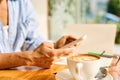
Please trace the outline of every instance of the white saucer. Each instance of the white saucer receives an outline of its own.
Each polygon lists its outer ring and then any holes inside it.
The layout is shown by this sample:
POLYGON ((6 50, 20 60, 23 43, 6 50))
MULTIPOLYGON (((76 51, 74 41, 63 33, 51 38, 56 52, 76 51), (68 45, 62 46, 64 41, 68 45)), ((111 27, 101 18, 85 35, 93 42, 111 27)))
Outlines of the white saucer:
MULTIPOLYGON (((63 70, 59 72, 55 75, 56 80, 75 80, 70 73, 68 69, 64 69, 66 70, 63 70)), ((100 80, 113 80, 113 78, 108 72, 108 75, 104 78, 100 80)))
POLYGON ((67 57, 60 57, 56 62, 55 60, 54 64, 63 65, 67 65, 67 57))

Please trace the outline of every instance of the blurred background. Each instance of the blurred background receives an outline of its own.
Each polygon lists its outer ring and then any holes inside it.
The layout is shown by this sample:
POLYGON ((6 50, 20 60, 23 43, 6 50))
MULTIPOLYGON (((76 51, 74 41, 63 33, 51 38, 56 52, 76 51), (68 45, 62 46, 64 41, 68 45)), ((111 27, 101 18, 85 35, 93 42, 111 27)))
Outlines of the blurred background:
POLYGON ((40 23, 40 34, 44 36, 45 38, 53 40, 57 40, 59 37, 63 35, 66 24, 82 23, 86 24, 90 23, 91 24, 96 24, 94 23, 101 24, 115 24, 117 25, 117 29, 115 42, 118 46, 120 43, 120 0, 32 0, 32 2, 37 13, 38 19, 40 23))

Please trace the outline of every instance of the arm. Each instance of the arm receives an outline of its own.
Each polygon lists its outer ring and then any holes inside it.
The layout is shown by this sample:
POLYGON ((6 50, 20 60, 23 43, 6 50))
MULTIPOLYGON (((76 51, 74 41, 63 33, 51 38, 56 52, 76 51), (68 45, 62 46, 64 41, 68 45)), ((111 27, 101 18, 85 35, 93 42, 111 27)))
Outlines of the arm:
POLYGON ((3 69, 16 67, 26 65, 29 63, 27 62, 31 62, 30 56, 32 52, 33 51, 28 51, 24 52, 21 53, 21 52, 12 53, 0 54, 0 69, 3 69))
MULTIPOLYGON (((73 53, 74 49, 74 47, 62 49, 55 49, 54 43, 46 42, 44 42, 32 51, 18 52, 12 53, 0 54, 0 69, 11 68, 15 67, 28 65, 31 66, 37 66, 45 68, 50 68, 52 64, 55 60, 61 56, 68 55, 71 53, 73 53), (48 57, 45 55, 43 54, 46 54, 50 57, 48 57)), ((64 38, 66 39, 67 38, 65 37, 64 36, 61 40, 63 40, 64 41, 64 38)), ((60 44, 62 44, 58 42, 58 46, 60 44)), ((65 39, 65 42, 67 41, 65 39)), ((69 39, 69 36, 68 37, 69 39)), ((61 42, 60 40, 59 41, 61 42)))

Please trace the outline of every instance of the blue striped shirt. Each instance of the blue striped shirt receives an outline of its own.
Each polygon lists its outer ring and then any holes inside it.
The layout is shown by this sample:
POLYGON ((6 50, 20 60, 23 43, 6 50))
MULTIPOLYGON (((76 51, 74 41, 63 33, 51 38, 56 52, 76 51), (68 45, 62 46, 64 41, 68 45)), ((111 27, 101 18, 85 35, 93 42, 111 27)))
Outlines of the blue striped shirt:
POLYGON ((26 50, 31 50, 37 47, 41 42, 45 41, 45 39, 41 36, 39 35, 38 30, 39 25, 35 17, 35 13, 34 11, 31 3, 30 0, 8 0, 8 15, 9 17, 8 22, 9 20, 8 24, 9 28, 8 29, 8 40, 5 39, 4 31, 3 30, 3 26, 0 20, 0 53, 15 52, 20 52, 23 44, 24 42, 26 45, 26 50))

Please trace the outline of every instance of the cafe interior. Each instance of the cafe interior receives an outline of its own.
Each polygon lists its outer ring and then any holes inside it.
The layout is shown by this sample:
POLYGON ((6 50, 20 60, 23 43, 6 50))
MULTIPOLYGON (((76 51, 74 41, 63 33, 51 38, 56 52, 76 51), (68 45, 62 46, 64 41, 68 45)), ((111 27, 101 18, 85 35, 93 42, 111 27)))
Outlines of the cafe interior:
MULTIPOLYGON (((49 0, 41 1, 43 0, 36 1, 38 0, 32 0, 33 6, 37 14, 38 22, 39 20, 40 26, 39 33, 45 37, 47 39, 54 40, 54 41, 58 39, 63 35, 65 34, 67 29, 69 29, 70 24, 73 25, 75 31, 72 32, 75 32, 76 30, 76 26, 73 24, 78 24, 78 26, 84 26, 80 24, 97 24, 98 25, 105 24, 105 26, 107 26, 106 24, 112 24, 116 25, 116 31, 114 45, 114 50, 112 50, 116 53, 120 53, 119 47, 120 41, 120 31, 119 16, 119 6, 116 6, 120 4, 116 2, 114 2, 114 0, 80 0, 65 0, 67 1, 61 0, 49 0)), ((83 34, 80 35, 76 37, 79 37, 83 34)), ((75 33, 71 34, 74 35, 75 33)), ((89 26, 91 25, 87 25, 89 26)))
MULTIPOLYGON (((60 59, 54 63, 52 67, 49 69, 43 69, 35 66, 29 67, 18 67, 16 71, 16 69, 6 70, 0 70, 0 80, 120 80, 120 61, 119 63, 120 55, 120 0, 31 0, 32 4, 37 16, 37 20, 39 21, 40 26, 38 31, 40 35, 44 36, 43 37, 52 41, 54 41, 58 40, 61 36, 66 35, 72 35, 79 39, 81 41, 79 45, 75 48, 75 53, 82 54, 88 53, 90 55, 96 56, 100 58, 96 60, 98 60, 102 59, 101 62, 93 63, 88 62, 87 64, 76 58, 77 61, 71 61, 69 58, 71 57, 60 57, 60 59), (90 78, 95 72, 94 78, 90 78), (95 71, 97 70, 98 67, 98 70, 96 74, 95 71)), ((76 56, 72 55, 72 59, 76 56)), ((86 59, 84 60, 88 59, 90 58, 84 58, 86 59)))

